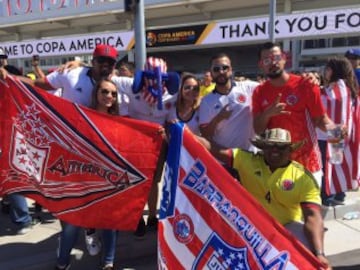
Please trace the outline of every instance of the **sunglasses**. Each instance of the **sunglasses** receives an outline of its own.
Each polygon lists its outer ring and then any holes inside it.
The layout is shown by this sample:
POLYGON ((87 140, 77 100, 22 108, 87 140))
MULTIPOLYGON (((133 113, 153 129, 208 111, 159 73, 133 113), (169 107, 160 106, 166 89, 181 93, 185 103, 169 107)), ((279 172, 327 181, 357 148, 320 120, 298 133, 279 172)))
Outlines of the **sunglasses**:
POLYGON ((216 66, 213 66, 212 69, 213 72, 218 72, 222 71, 227 72, 230 68, 230 66, 226 65, 220 65, 216 66))
POLYGON ((276 148, 279 150, 284 150, 290 147, 290 145, 289 144, 285 144, 271 143, 268 143, 264 144, 263 148, 266 149, 270 149, 275 147, 276 148))
POLYGON ((284 56, 282 55, 284 54, 279 54, 277 55, 272 55, 263 59, 259 61, 261 65, 266 66, 270 65, 274 62, 278 62, 282 60, 284 56))
POLYGON ((185 85, 184 84, 183 89, 188 91, 190 90, 198 92, 200 90, 199 86, 195 85, 197 86, 191 85, 185 85))
POLYGON ((101 94, 105 95, 109 95, 107 94, 111 93, 111 96, 114 98, 118 97, 117 96, 117 92, 114 92, 106 89, 102 89, 100 90, 101 94))
POLYGON ((102 64, 107 63, 112 66, 114 65, 116 61, 113 59, 108 57, 100 56, 98 57, 96 57, 96 59, 97 63, 102 64))

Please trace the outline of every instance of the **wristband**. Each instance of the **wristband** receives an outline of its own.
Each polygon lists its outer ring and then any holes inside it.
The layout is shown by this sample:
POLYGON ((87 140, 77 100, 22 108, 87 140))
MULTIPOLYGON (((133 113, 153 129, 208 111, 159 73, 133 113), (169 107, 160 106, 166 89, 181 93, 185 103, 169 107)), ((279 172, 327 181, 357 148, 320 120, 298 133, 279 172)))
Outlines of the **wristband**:
POLYGON ((320 250, 317 250, 313 253, 317 256, 324 256, 325 258, 325 253, 324 252, 320 250))

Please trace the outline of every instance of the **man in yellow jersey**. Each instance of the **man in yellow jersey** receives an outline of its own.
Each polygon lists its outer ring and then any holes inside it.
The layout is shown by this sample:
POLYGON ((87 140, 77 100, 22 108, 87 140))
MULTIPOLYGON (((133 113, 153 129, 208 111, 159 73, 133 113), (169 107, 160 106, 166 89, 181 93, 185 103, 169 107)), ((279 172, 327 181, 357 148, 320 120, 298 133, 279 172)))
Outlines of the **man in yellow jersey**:
POLYGON ((329 263, 324 254, 324 229, 323 220, 321 214, 321 201, 319 188, 312 174, 298 162, 289 160, 291 152, 302 146, 303 141, 297 142, 292 142, 290 132, 286 130, 278 128, 268 129, 260 136, 255 137, 255 139, 250 142, 263 151, 256 154, 239 149, 222 149, 218 146, 200 137, 200 142, 217 158, 236 170, 238 173, 240 182, 262 205, 271 215, 288 229, 292 233, 308 248, 317 256, 320 261, 327 265, 327 269, 331 269, 329 263))
POLYGON ((210 71, 208 70, 207 69, 204 73, 201 85, 200 86, 200 97, 202 97, 208 94, 213 91, 215 87, 215 82, 214 84, 213 79, 210 71))

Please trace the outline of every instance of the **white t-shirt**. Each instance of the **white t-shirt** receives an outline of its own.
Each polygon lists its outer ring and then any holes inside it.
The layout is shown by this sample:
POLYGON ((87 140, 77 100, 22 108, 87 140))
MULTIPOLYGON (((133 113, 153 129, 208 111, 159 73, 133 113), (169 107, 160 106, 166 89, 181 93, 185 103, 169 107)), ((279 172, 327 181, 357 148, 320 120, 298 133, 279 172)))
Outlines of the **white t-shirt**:
POLYGON ((141 120, 158 123, 163 126, 166 122, 171 120, 171 112, 175 105, 177 95, 170 95, 168 92, 164 93, 162 97, 163 109, 159 110, 157 107, 157 103, 153 104, 150 104, 144 100, 143 94, 141 92, 134 94, 132 90, 133 78, 113 76, 111 79, 117 86, 118 90, 122 93, 127 95, 129 99, 128 107, 129 115, 130 117, 141 120))
POLYGON ((253 123, 253 119, 251 111, 251 107, 252 93, 258 85, 258 83, 253 81, 243 81, 239 82, 234 82, 231 91, 226 95, 221 94, 215 90, 204 97, 203 98, 200 105, 200 118, 199 122, 200 126, 208 124, 221 110, 224 107, 228 104, 230 104, 229 108, 232 112, 231 116, 227 119, 223 120, 217 125, 213 139, 217 143, 222 146, 228 148, 239 148, 251 151, 256 151, 256 148, 251 144, 250 139, 254 137, 253 123))
POLYGON ((88 107, 91 105, 92 93, 95 83, 95 82, 91 77, 89 72, 91 68, 85 67, 79 67, 66 72, 60 73, 55 71, 47 75, 46 79, 51 86, 55 89, 62 88, 62 97, 71 101, 88 107))

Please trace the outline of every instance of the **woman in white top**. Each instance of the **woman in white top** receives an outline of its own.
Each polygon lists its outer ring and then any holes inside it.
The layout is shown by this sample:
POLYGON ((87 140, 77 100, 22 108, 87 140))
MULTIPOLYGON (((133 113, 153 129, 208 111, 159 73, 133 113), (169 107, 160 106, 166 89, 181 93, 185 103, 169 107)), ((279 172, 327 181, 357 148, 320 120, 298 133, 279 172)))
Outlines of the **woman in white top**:
POLYGON ((185 123, 192 132, 196 135, 200 135, 199 124, 199 110, 198 110, 200 103, 200 83, 194 74, 189 73, 185 73, 182 77, 179 93, 177 99, 175 108, 174 113, 171 118, 178 121, 185 123))

